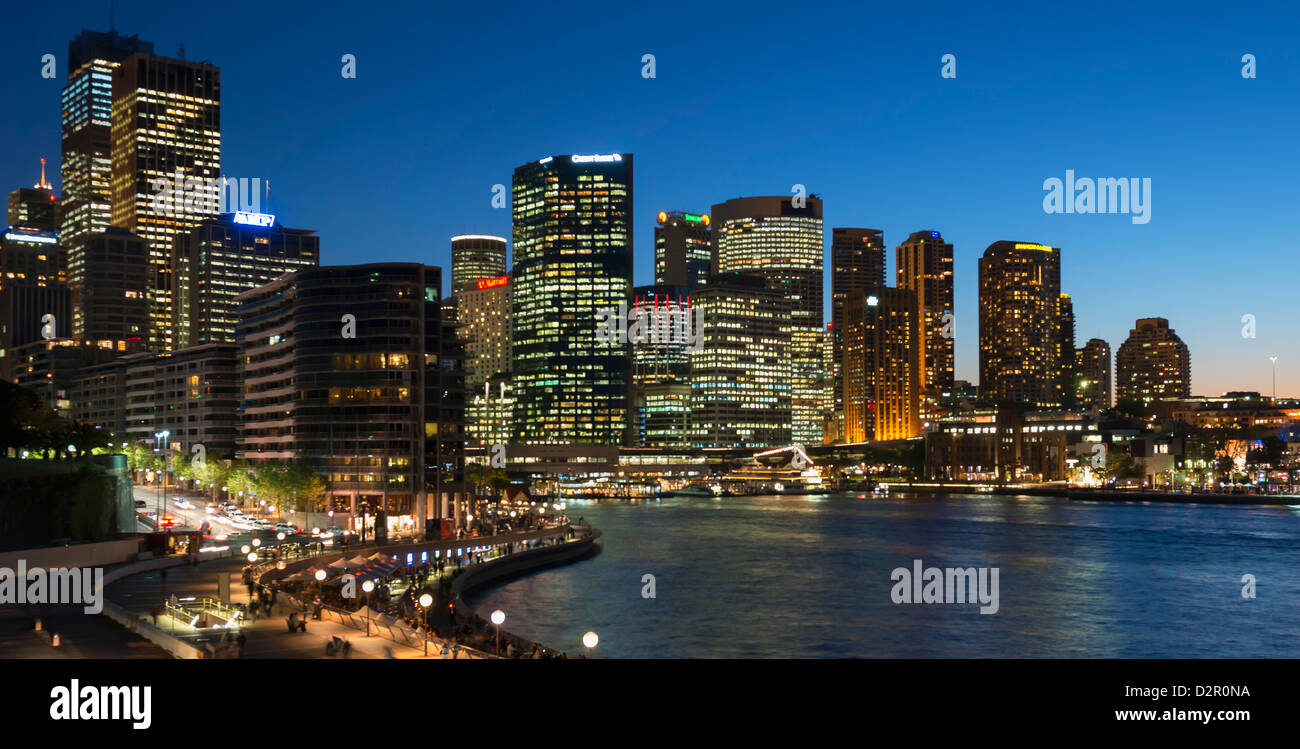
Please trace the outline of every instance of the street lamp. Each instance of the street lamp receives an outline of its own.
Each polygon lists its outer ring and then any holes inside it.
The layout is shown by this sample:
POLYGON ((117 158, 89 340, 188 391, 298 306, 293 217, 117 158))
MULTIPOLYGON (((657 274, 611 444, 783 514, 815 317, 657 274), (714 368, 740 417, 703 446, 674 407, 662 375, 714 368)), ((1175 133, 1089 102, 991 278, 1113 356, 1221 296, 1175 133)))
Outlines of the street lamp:
POLYGON ((363 582, 362 587, 363 591, 367 594, 365 603, 366 611, 366 636, 369 637, 370 633, 369 625, 371 596, 375 586, 373 580, 367 580, 363 582))
POLYGON ((592 658, 592 650, 595 648, 599 641, 598 635, 594 632, 590 631, 583 635, 582 641, 584 646, 588 649, 588 657, 592 658))
POLYGON ((1275 405, 1276 402, 1276 362, 1278 357, 1274 356, 1269 357, 1272 364, 1272 400, 1275 405))
POLYGON ((495 625, 496 633, 496 647, 495 645, 496 654, 499 658, 500 652, 500 627, 505 619, 505 615, 503 611, 499 610, 494 610, 490 616, 491 622, 495 625))
POLYGON ((424 655, 428 656, 428 631, 426 618, 428 608, 433 604, 433 599, 431 595, 426 592, 419 597, 418 604, 421 610, 421 621, 425 622, 424 635, 424 655))

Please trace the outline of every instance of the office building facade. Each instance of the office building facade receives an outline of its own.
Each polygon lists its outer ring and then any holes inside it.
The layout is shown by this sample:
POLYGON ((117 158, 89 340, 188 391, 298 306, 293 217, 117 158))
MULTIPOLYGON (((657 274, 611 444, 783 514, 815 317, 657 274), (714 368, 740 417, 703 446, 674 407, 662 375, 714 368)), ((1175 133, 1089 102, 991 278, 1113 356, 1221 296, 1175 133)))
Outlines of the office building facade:
POLYGON ((946 242, 938 230, 915 231, 896 248, 896 284, 898 288, 912 290, 916 299, 919 336, 915 342, 922 375, 922 422, 928 422, 938 415, 941 404, 953 390, 955 367, 955 341, 953 244, 946 242))
POLYGON ((299 269, 318 266, 320 255, 319 238, 313 230, 285 228, 270 214, 232 212, 203 220, 175 236, 168 275, 172 283, 170 298, 174 300, 177 345, 182 348, 216 342, 234 342, 237 319, 237 294, 268 283, 282 275, 299 269))
POLYGON ((655 284, 693 289, 705 284, 713 268, 711 225, 711 217, 706 214, 695 214, 679 211, 662 211, 657 214, 657 224, 654 231, 655 265, 655 284))
POLYGON ((175 236, 220 211, 220 69, 214 65, 138 52, 123 60, 113 72, 111 214, 111 225, 136 233, 149 244, 151 324, 149 346, 156 351, 175 349, 178 332, 171 259, 175 236))
POLYGON ((915 342, 920 333, 920 313, 916 304, 916 294, 911 289, 883 288, 852 292, 845 304, 843 379, 843 396, 845 419, 845 442, 855 442, 909 439, 921 434, 920 408, 922 384, 919 348, 915 342))
POLYGON ((825 426, 821 343, 823 327, 823 236, 822 201, 813 194, 804 198, 769 196, 733 199, 711 207, 715 263, 719 273, 737 273, 759 277, 790 302, 789 347, 791 395, 791 432, 793 441, 803 444, 819 444, 824 440, 825 426))
POLYGON ((621 445, 629 439, 630 395, 629 347, 626 342, 602 336, 600 317, 628 307, 633 273, 633 163, 632 154, 552 155, 516 168, 513 177, 513 214, 512 327, 515 440, 522 444, 621 445))
POLYGON ((507 274, 507 238, 492 235, 467 234, 451 237, 451 288, 453 294, 477 288, 477 282, 484 279, 499 278, 507 274))

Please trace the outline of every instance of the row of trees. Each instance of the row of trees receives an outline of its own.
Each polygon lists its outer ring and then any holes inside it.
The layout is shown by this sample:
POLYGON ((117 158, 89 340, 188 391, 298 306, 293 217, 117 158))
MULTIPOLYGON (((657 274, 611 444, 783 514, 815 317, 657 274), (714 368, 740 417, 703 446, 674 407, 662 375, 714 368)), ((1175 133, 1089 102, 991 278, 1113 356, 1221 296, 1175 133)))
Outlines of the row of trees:
POLYGON ((46 459, 75 457, 105 448, 111 441, 111 434, 62 416, 48 406, 42 398, 34 392, 8 381, 0 381, 0 453, 7 453, 11 448, 20 455, 27 451, 31 456, 46 459), (73 451, 67 451, 70 444, 73 451))
MULTIPOLYGON (((271 461, 254 464, 241 460, 230 461, 218 458, 199 460, 180 452, 173 452, 169 468, 179 481, 194 482, 215 501, 224 486, 229 497, 254 497, 281 508, 315 512, 325 510, 325 482, 316 473, 310 462, 303 460, 280 462, 271 461)), ((130 468, 133 472, 152 471, 157 472, 164 469, 164 457, 147 442, 131 443, 125 450, 130 468)))

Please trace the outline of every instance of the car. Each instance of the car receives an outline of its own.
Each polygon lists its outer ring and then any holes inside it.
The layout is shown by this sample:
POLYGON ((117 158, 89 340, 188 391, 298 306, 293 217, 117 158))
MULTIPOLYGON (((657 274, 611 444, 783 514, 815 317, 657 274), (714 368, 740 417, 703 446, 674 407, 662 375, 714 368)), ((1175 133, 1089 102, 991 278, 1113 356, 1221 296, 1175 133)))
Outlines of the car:
POLYGON ((288 523, 279 523, 274 526, 274 529, 278 532, 283 532, 287 535, 294 535, 300 532, 296 526, 288 523))
POLYGON ((194 507, 192 503, 182 497, 177 497, 173 499, 175 505, 183 509, 193 509, 194 507))
POLYGON ((145 508, 148 504, 146 500, 141 499, 137 499, 133 501, 136 508, 145 508))
POLYGON ((175 527, 177 523, 176 519, 170 515, 163 515, 158 523, 158 527, 165 528, 175 527))

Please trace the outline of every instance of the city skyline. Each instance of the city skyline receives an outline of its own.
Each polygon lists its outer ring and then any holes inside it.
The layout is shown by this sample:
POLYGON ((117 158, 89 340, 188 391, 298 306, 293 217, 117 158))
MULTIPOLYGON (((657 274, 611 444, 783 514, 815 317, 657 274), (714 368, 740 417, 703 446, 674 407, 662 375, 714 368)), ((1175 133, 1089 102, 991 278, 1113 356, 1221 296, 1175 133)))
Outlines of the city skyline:
MULTIPOLYGON (((1047 19, 1030 15, 1014 34, 1021 51, 992 53, 959 26, 993 33, 988 21, 969 9, 934 20, 937 39, 916 48, 884 33, 878 61, 855 62, 873 103, 843 109, 835 87, 788 60, 844 62, 821 41, 846 32, 814 10, 788 28, 791 54, 751 49, 731 36, 698 53, 673 35, 667 19, 647 19, 618 44, 599 51, 605 62, 560 102, 540 102, 536 120, 503 117, 510 80, 528 83, 542 76, 507 63, 540 51, 523 30, 534 13, 491 26, 500 29, 500 58, 468 52, 453 31, 489 22, 478 10, 454 9, 433 29, 419 16, 384 44, 361 22, 355 44, 306 20, 302 35, 267 49, 270 37, 224 13, 198 29, 172 8, 145 15, 136 4, 120 4, 114 27, 154 43, 156 54, 170 55, 184 42, 190 60, 210 60, 223 69, 222 165, 229 176, 261 177, 273 183, 269 208, 287 224, 319 231, 324 265, 376 260, 420 262, 450 268, 447 238, 466 233, 510 235, 510 211, 491 208, 494 184, 509 185, 512 167, 550 153, 637 153, 634 285, 653 281, 653 229, 658 211, 705 206, 742 196, 783 195, 798 183, 825 200, 824 265, 829 265, 830 227, 880 227, 888 249, 922 228, 938 228, 955 248, 957 378, 977 382, 975 265, 984 246, 1013 237, 1061 248, 1063 285, 1074 295, 1077 341, 1100 338, 1118 347, 1135 319, 1160 316, 1178 329, 1195 357, 1192 391, 1206 396, 1232 390, 1270 391, 1271 356, 1277 356, 1278 394, 1300 392, 1300 357, 1284 335, 1283 280, 1276 274, 1218 273, 1226 247, 1246 245, 1261 266, 1283 262, 1296 231, 1282 222, 1288 202, 1282 165, 1296 148, 1281 131, 1292 100, 1277 95, 1300 76, 1268 18, 1224 15, 1213 47, 1175 26, 1161 39, 1125 46, 1137 34, 1094 21, 1053 56, 1066 64, 1039 65, 1049 41, 1033 34, 1047 19), (1045 214, 1042 183, 1071 169, 1083 175, 1152 178, 1152 222, 1135 226, 1127 216, 1045 214), (448 37, 434 67, 462 64, 440 101, 458 101, 459 124, 431 142, 419 112, 432 104, 395 104, 394 92, 412 84, 404 43, 428 34, 448 37), (716 101, 665 101, 663 93, 690 84, 755 93, 750 67, 808 115, 790 116, 785 105, 750 100, 742 123, 716 101), (305 98, 341 108, 340 120, 314 121, 310 132, 290 143, 280 135, 297 116, 265 106, 267 92, 290 86, 305 98), (1167 114, 1209 87, 1242 109, 1267 104, 1284 115, 1240 129, 1231 106, 1188 123, 1167 114), (1105 83, 1108 99, 1093 98, 1082 116, 1067 81, 1105 83), (1216 145, 1195 164, 1184 164, 1182 147, 1194 138, 1216 145), (1239 58, 1246 51, 1260 58, 1260 78, 1242 79, 1239 58), (958 56, 957 79, 941 79, 939 57, 950 51, 958 56), (374 222, 364 218, 402 207, 419 220, 374 222), (991 116, 1017 107, 1034 114, 1032 126, 991 116), (339 56, 356 54, 358 79, 341 78, 339 56), (222 35, 248 36, 254 56, 230 48, 222 35), (1100 48, 1131 51, 1123 62, 1081 52, 1100 48), (641 78, 643 53, 656 54, 656 78, 641 78), (357 119, 382 100, 395 117, 357 119), (928 167, 924 190, 896 189, 928 167), (1245 314, 1255 315, 1257 339, 1241 337, 1245 314), (919 124, 910 114, 936 105, 941 115, 919 124), (884 179, 863 181, 858 163, 884 179), (373 175, 374 185, 355 185, 356 175, 373 175), (716 61, 740 49, 743 62, 716 61)), ((18 26, 33 28, 9 54, 9 68, 33 73, 9 78, 12 99, 31 103, 0 131, 9 147, 0 156, 0 173, 12 189, 36 181, 41 155, 58 181, 57 99, 66 77, 66 43, 83 28, 103 30, 108 16, 100 3, 75 3, 57 18, 32 6, 14 9, 18 26), (47 51, 59 60, 55 80, 42 80, 35 62, 47 51)), ((870 19, 881 30, 901 31, 901 19, 886 10, 870 19)), ((268 22, 297 10, 294 5, 258 11, 268 22)), ((616 24, 583 16, 588 33, 616 24)), ((823 314, 830 319, 828 277, 823 314)), ((582 13, 556 10, 558 20, 582 13)))

